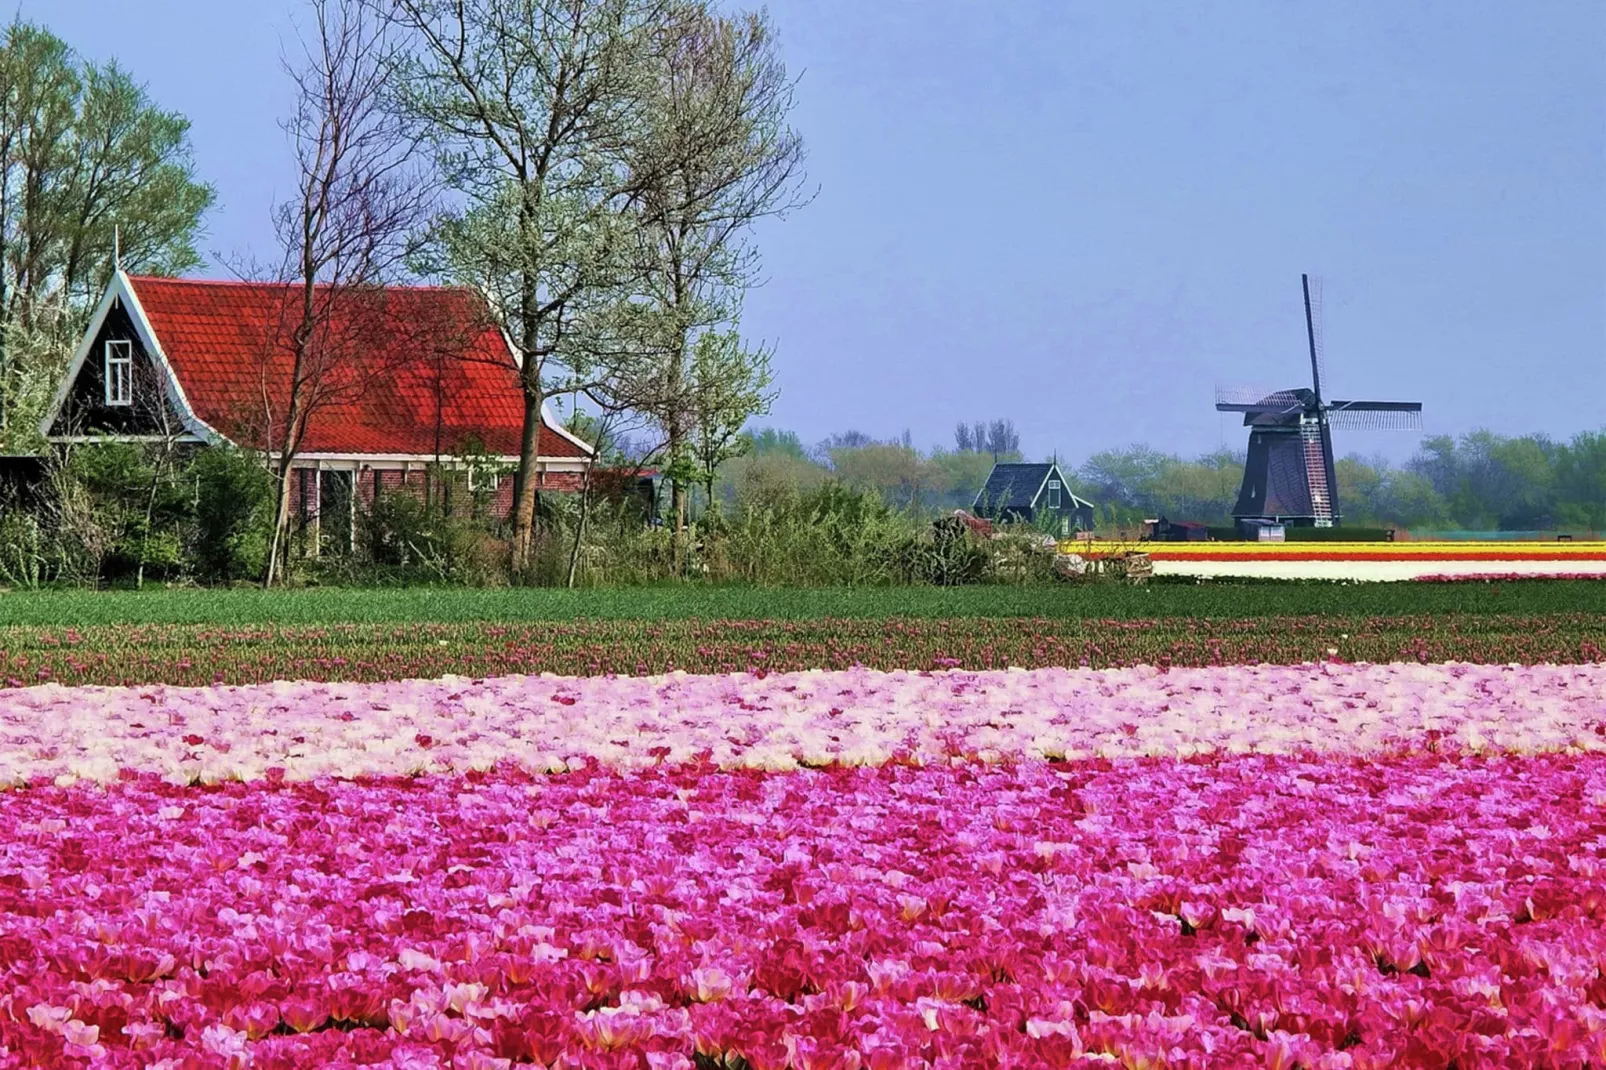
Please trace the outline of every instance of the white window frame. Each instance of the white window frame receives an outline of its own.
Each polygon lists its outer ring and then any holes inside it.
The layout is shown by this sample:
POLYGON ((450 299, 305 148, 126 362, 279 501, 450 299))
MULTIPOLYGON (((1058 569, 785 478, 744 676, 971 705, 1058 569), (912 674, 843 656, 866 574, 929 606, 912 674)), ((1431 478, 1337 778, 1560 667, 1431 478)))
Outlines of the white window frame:
POLYGON ((1049 480, 1047 486, 1047 507, 1051 509, 1058 509, 1061 505, 1061 486, 1059 480, 1049 480))
POLYGON ((103 362, 104 402, 107 407, 124 407, 132 405, 133 341, 112 339, 105 342, 103 362), (120 385, 123 389, 114 392, 114 384, 120 385))
MULTIPOLYGON (((467 468, 467 488, 471 494, 482 488, 477 483, 476 477, 480 467, 470 464, 467 468)), ((497 470, 493 469, 483 474, 488 478, 488 487, 483 488, 495 493, 499 488, 499 482, 500 474, 497 470)))

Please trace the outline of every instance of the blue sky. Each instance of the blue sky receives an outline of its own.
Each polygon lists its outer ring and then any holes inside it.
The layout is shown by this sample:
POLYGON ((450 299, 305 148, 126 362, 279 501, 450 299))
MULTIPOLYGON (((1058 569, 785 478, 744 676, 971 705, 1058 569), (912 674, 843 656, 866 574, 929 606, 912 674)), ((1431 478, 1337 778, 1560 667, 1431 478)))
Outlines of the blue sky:
MULTIPOLYGON (((910 428, 918 445, 951 444, 955 420, 1012 417, 1028 452, 1080 459, 1097 448, 1139 441, 1188 454, 1241 443, 1243 430, 1211 408, 1216 383, 1304 384, 1300 271, 1324 277, 1329 395, 1423 400, 1428 432, 1544 430, 1558 436, 1606 425, 1606 8, 1596 1, 1348 0, 1343 3, 960 0, 778 0, 769 6, 799 85, 796 123, 808 141, 815 203, 760 232, 768 282, 749 298, 743 330, 776 344, 781 396, 771 421, 811 440, 850 427, 889 436, 910 428)), ((287 150, 277 123, 289 101, 278 58, 299 7, 291 0, 21 0, 21 14, 49 26, 89 57, 121 59, 164 105, 189 115, 201 171, 221 192, 205 248, 226 256, 270 252, 269 205, 288 183, 287 150)), ((1414 436, 1347 432, 1339 450, 1407 456, 1414 436)))

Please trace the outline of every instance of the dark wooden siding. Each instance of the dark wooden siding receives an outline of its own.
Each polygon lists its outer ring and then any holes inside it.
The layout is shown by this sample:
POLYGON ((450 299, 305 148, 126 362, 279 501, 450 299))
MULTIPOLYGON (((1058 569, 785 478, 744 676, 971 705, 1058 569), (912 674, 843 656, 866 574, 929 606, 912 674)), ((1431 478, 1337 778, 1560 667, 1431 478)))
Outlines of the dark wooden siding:
POLYGON ((119 301, 109 312, 50 430, 50 436, 94 435, 177 436, 185 432, 183 426, 167 397, 166 390, 153 362, 141 343, 126 310, 119 301), (132 342, 132 404, 125 406, 105 405, 105 344, 112 340, 126 340, 132 342))
POLYGON ((1077 505, 1069 485, 1062 471, 1055 466, 1048 475, 1034 500, 1032 508, 1025 511, 1024 519, 1053 518, 1057 525, 1055 529, 1059 534, 1068 534, 1077 530, 1092 530, 1094 523, 1092 508, 1077 505), (1060 483, 1059 506, 1054 508, 1049 505, 1050 490, 1048 484, 1056 479, 1060 483))

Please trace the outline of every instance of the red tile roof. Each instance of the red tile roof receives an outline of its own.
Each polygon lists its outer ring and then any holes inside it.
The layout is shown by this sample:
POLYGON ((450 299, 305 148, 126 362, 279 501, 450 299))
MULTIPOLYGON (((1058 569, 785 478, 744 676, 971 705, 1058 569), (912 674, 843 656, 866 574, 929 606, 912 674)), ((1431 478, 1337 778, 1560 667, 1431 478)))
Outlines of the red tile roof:
MULTIPOLYGON (((301 453, 454 455, 475 438, 493 455, 517 456, 523 425, 523 396, 504 336, 483 316, 483 305, 468 290, 400 286, 382 291, 382 310, 344 317, 370 326, 335 323, 330 329, 362 344, 347 347, 358 356, 331 364, 326 400, 309 421, 301 453)), ((284 420, 294 355, 286 343, 296 291, 284 285, 135 277, 130 280, 141 307, 196 416, 241 445, 261 446, 265 395, 277 421, 284 420)), ((541 457, 574 458, 585 456, 579 447, 544 423, 538 442, 541 457)))

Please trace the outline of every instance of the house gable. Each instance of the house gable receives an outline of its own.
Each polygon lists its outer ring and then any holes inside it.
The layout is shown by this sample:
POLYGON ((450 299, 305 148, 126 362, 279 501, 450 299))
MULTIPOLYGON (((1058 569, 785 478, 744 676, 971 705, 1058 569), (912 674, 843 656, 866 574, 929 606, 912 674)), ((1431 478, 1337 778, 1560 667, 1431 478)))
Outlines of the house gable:
POLYGON ((194 415, 126 276, 119 270, 111 281, 67 370, 39 430, 49 440, 57 443, 101 439, 154 439, 202 442, 216 441, 221 437, 194 415), (108 388, 108 343, 119 346, 118 356, 127 357, 127 373, 112 373, 125 397, 118 399, 108 388))
POLYGON ((86 358, 68 384, 67 392, 46 433, 50 439, 68 439, 81 437, 168 438, 190 435, 181 418, 168 397, 164 377, 139 338, 126 308, 119 303, 111 308, 92 338, 86 358), (129 358, 126 373, 113 369, 114 385, 127 395, 120 404, 108 391, 108 352, 129 358))

